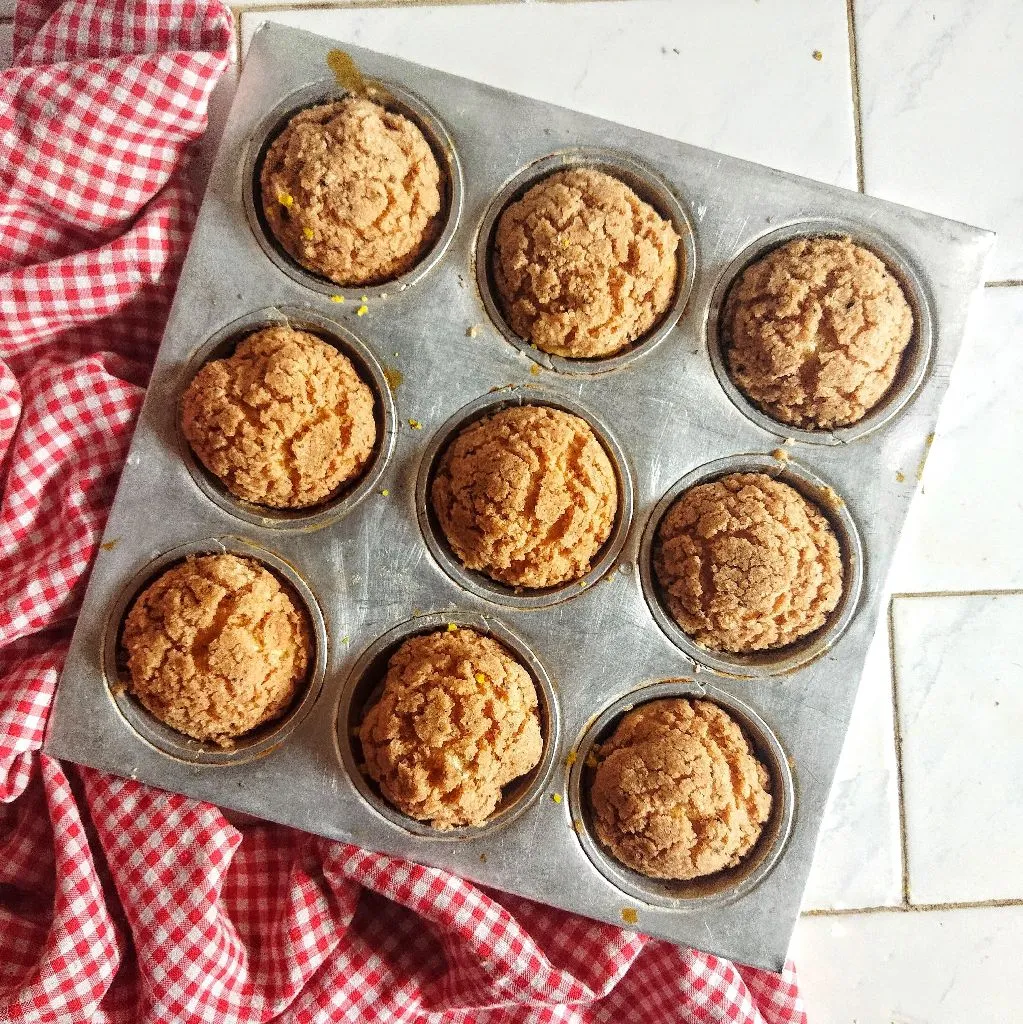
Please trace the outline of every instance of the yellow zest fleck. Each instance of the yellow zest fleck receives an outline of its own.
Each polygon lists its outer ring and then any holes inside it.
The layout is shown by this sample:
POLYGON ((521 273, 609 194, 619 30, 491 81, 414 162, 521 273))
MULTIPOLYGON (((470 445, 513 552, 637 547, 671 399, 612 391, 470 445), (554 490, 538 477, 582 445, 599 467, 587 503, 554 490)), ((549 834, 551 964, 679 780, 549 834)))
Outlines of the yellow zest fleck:
POLYGON ((476 682, 482 685, 486 683, 486 676, 481 672, 476 672, 474 675, 476 682))
POLYGON ((288 209, 290 209, 294 203, 293 197, 288 192, 278 192, 277 197, 278 203, 288 209))
POLYGON ((475 325, 468 327, 466 333, 467 337, 472 338, 476 338, 479 332, 479 328, 475 325))
POLYGON ((818 50, 814 50, 812 54, 813 59, 818 62, 822 61, 823 57, 822 51, 818 50))
POLYGON ((565 759, 565 763, 567 767, 571 767, 577 760, 577 752, 574 750, 570 750, 565 759))
POLYGON ((448 623, 447 628, 447 632, 452 632, 457 631, 458 627, 456 623, 448 623))
POLYGON ((311 240, 314 238, 314 232, 312 228, 306 227, 303 229, 303 233, 306 239, 311 240))
POLYGON ((345 298, 340 295, 330 295, 330 301, 334 303, 345 303, 345 298))
POLYGON ((530 368, 530 374, 536 376, 540 375, 541 369, 539 365, 533 364, 530 368))
POLYGON ((380 494, 384 497, 388 497, 390 493, 389 491, 390 490, 385 488, 380 491, 380 494))
POLYGON ((365 303, 368 302, 368 298, 366 295, 362 295, 361 298, 361 302, 365 303))
POLYGON ((560 793, 553 793, 551 799, 556 804, 560 804, 562 799, 560 793))
POLYGON ((900 470, 896 472, 896 478, 897 482, 901 483, 905 481, 905 474, 900 470))
POLYGON ((411 429, 416 430, 422 430, 422 423, 415 419, 409 419, 408 423, 411 429))
POLYGON ((621 912, 621 918, 626 924, 635 925, 638 921, 638 913, 635 908, 629 907, 624 907, 621 912))
POLYGON ((560 242, 561 245, 564 249, 564 247, 568 247, 569 243, 568 239, 564 237, 561 237, 560 242))
POLYGON ((347 634, 341 637, 341 643, 347 646, 350 642, 350 638, 347 634))
POLYGON ((584 580, 580 580, 577 585, 581 588, 583 588, 587 586, 587 582, 584 580))
POLYGON ((597 768, 599 764, 595 755, 592 751, 587 756, 584 763, 588 768, 595 769, 597 768))
POLYGON ((365 316, 368 312, 368 307, 364 304, 358 308, 357 312, 357 316, 365 316))

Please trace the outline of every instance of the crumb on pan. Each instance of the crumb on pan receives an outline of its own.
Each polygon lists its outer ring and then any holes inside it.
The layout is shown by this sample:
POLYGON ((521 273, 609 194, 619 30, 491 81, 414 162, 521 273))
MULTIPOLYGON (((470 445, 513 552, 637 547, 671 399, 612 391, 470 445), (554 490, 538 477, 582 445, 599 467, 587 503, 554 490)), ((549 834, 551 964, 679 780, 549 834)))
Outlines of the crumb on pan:
POLYGON ((386 282, 412 268, 440 234, 441 178, 436 158, 419 128, 406 118, 365 99, 350 97, 296 113, 269 147, 261 173, 262 206, 271 230, 290 255, 308 269, 346 287, 386 282), (285 204, 278 199, 283 195, 292 201, 285 204))
POLYGON ((373 393, 346 356, 313 335, 284 325, 262 329, 242 340, 230 357, 207 362, 188 386, 182 401, 182 428, 187 441, 202 463, 238 498, 275 508, 297 508, 316 504, 363 473, 376 441, 373 393))
POLYGON ((756 844, 771 809, 770 777, 762 764, 756 759, 738 725, 722 708, 710 702, 684 699, 663 699, 643 705, 626 714, 609 740, 601 745, 590 794, 597 836, 618 861, 649 877, 687 881, 738 865, 756 844))
POLYGON ((385 798, 401 811, 438 829, 482 825, 499 806, 503 787, 532 770, 540 760, 542 744, 536 689, 528 671, 498 642, 471 629, 461 628, 416 636, 404 642, 390 659, 380 698, 367 712, 358 731, 369 774, 378 784, 385 798))
POLYGON ((174 729, 196 739, 223 745, 280 715, 289 706, 306 674, 310 659, 311 641, 307 617, 274 575, 254 560, 227 554, 193 557, 165 571, 137 598, 127 616, 122 636, 130 680, 128 688, 152 714, 174 729))
POLYGON ((654 549, 654 570, 672 616, 695 642, 710 649, 737 653, 767 650, 785 646, 823 626, 842 595, 843 569, 839 544, 828 519, 792 487, 765 474, 738 473, 688 490, 673 504, 659 526, 654 549))
POLYGON ((618 505, 617 480, 606 452, 589 425, 579 417, 552 407, 527 405, 508 408, 464 427, 443 455, 431 488, 431 499, 443 531, 456 556, 470 569, 478 570, 505 584, 533 588, 548 587, 579 578, 590 570, 592 560, 610 535, 618 505))
POLYGON ((499 301, 513 331, 546 352, 570 358, 604 357, 620 351, 651 329, 671 304, 676 285, 678 236, 673 226, 620 180, 596 169, 580 168, 558 172, 538 183, 501 213, 494 239, 493 270, 499 301))
POLYGON ((892 384, 913 332, 913 314, 899 283, 875 254, 845 238, 814 237, 792 240, 746 268, 728 295, 724 317, 725 351, 730 372, 738 387, 764 412, 783 423, 810 429, 830 429, 857 423, 880 402, 892 384))

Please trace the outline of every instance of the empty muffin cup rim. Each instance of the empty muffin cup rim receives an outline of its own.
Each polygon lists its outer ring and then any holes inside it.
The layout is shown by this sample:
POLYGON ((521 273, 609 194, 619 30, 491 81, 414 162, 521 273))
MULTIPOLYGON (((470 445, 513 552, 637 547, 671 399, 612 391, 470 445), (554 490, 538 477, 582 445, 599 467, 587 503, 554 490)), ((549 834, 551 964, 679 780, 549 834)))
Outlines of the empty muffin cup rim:
POLYGON ((553 372, 568 375, 592 375, 606 373, 629 365, 662 344, 688 309, 695 281, 698 261, 698 248, 692 217, 673 186, 657 172, 628 154, 608 147, 578 146, 552 152, 525 165, 504 184, 487 206, 478 229, 474 250, 477 287, 490 320, 506 340, 535 363, 553 372), (603 172, 626 185, 674 226, 679 237, 675 286, 671 303, 651 328, 622 351, 605 356, 587 357, 565 357, 544 352, 512 329, 503 313, 492 271, 493 244, 498 222, 505 209, 532 188, 556 172, 588 167, 603 172))
POLYGON ((184 368, 177 391, 174 427, 178 452, 194 484, 216 506, 248 524, 279 531, 309 531, 333 524, 348 514, 374 490, 386 469, 394 449, 396 415, 392 393, 380 363, 366 344, 340 323, 315 310, 285 303, 252 311, 223 326, 195 351, 184 368), (360 379, 372 391, 377 436, 370 456, 361 474, 354 480, 341 485, 335 494, 311 506, 289 509, 258 505, 236 496, 203 464, 185 437, 182 419, 182 405, 185 392, 200 370, 210 362, 227 356, 242 340, 262 330, 275 327, 287 327, 312 334, 351 360, 360 379))
POLYGON ((639 560, 641 585, 647 605, 655 621, 667 638, 694 663, 724 675, 742 678, 761 678, 786 675, 820 658, 838 642, 852 621, 858 608, 864 577, 864 551, 859 531, 843 497, 825 481, 805 467, 789 459, 751 452, 716 460, 696 468, 677 480, 661 497, 650 514, 641 537, 639 560), (843 565, 842 595, 822 626, 808 635, 781 647, 745 653, 735 653, 712 650, 697 643, 673 617, 664 599, 653 565, 653 555, 660 524, 681 495, 695 487, 738 473, 764 474, 792 487, 826 518, 838 541, 843 565))
POLYGON ((535 388, 513 387, 482 396, 460 408, 441 425, 431 438, 420 460, 416 485, 416 508, 421 532, 434 561, 453 582, 475 596, 496 604, 526 610, 545 608, 579 597, 611 572, 626 543, 632 524, 634 509, 634 484, 627 458, 613 431, 585 405, 552 392, 535 388), (578 417, 586 422, 606 453, 614 471, 618 496, 616 511, 609 536, 599 549, 589 571, 576 579, 544 588, 519 588, 494 580, 481 571, 468 569, 452 550, 434 511, 431 496, 432 485, 442 456, 463 430, 472 423, 507 408, 533 406, 554 408, 578 417))
POLYGON ((727 905, 747 895, 765 880, 781 859, 790 836, 796 809, 796 793, 790 761, 777 735, 756 710, 721 687, 717 681, 678 678, 643 684, 613 699, 583 726, 573 747, 574 758, 568 773, 568 800, 575 834, 589 862, 610 885, 650 907, 685 912, 727 905), (627 713, 644 705, 664 699, 703 700, 722 708, 741 729, 755 757, 766 769, 771 780, 771 810, 756 843, 737 866, 686 881, 651 878, 624 865, 599 839, 593 821, 590 793, 594 770, 585 763, 595 744, 610 735, 627 713))
POLYGON ((320 695, 326 670, 328 643, 325 622, 317 598, 299 571, 279 554, 240 537, 221 535, 176 546, 147 561, 119 588, 105 618, 101 646, 102 671, 108 695, 126 726, 143 742, 165 756, 197 766, 223 767, 248 764, 279 749, 305 720, 320 695), (194 739, 164 723, 130 692, 121 656, 124 623, 137 598, 164 573, 192 557, 229 554, 258 563, 282 584, 306 617, 312 647, 305 679, 299 686, 289 708, 283 715, 236 738, 229 747, 194 739))
POLYGON ((832 446, 846 444, 872 434, 892 421, 908 407, 929 375, 934 353, 934 317, 931 298, 922 276, 909 256, 883 233, 858 222, 832 217, 821 217, 795 221, 764 233, 745 246, 728 264, 717 279, 709 301, 705 326, 706 343, 716 378, 732 404, 750 421, 775 436, 794 439, 810 444, 832 446), (748 267, 791 241, 815 238, 846 238, 878 257, 899 284, 913 315, 913 331, 909 342, 902 354, 896 376, 877 404, 855 423, 841 427, 813 429, 786 424, 763 410, 741 389, 732 376, 727 361, 724 313, 728 295, 748 267))
POLYGON ((398 829, 424 839, 442 842, 464 842, 489 836, 512 823, 533 806, 549 783, 555 767, 561 729, 560 709, 551 679, 542 662, 523 639, 492 614, 460 609, 414 615, 389 628, 364 649, 347 675, 337 701, 334 717, 335 753, 363 805, 398 829), (379 695, 388 660, 404 642, 414 637, 447 631, 452 624, 493 638, 527 671, 536 690, 543 743, 541 757, 534 769, 508 784, 519 789, 511 798, 503 797, 501 803, 483 824, 440 829, 400 811, 383 796, 378 787, 360 768, 354 750, 353 733, 360 723, 371 698, 379 695), (357 695, 366 675, 375 669, 383 669, 371 689, 359 700, 357 695))
POLYGON ((327 296, 338 295, 350 300, 362 298, 381 299, 402 292, 415 285, 441 261, 450 246, 460 220, 463 202, 463 179, 460 160, 453 140, 443 122, 427 103, 407 88, 389 80, 374 78, 369 81, 381 89, 381 99, 372 101, 406 118, 420 130, 436 160, 441 176, 443 226, 433 244, 409 270, 381 283, 362 285, 341 285, 305 267, 287 252, 270 229, 262 209, 261 193, 257 183, 268 149, 295 115, 313 107, 340 101, 352 94, 338 85, 335 79, 326 77, 291 92, 259 121, 245 147, 242 165, 242 198, 248 224, 261 250, 274 266, 298 284, 327 296))

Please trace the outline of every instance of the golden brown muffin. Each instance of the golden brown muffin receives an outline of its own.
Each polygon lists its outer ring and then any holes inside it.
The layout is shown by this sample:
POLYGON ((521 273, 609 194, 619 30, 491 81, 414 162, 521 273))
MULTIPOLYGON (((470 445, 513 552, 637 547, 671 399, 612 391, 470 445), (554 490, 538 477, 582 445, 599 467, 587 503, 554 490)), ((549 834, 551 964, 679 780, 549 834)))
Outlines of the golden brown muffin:
POLYGON ((260 176, 263 212, 275 237, 298 263, 342 286, 353 287, 385 282, 407 272, 426 252, 440 233, 441 181, 437 160, 419 128, 411 121, 368 100, 350 97, 297 113, 269 147, 260 176))
POLYGON ((764 412, 783 423, 810 429, 828 429, 855 424, 877 405, 891 385, 913 331, 913 314, 898 282, 875 254, 845 238, 816 237, 792 240, 746 268, 729 294, 724 315, 725 349, 730 372, 738 387, 764 412))
POLYGON ((627 714, 608 741, 600 745, 590 797, 597 834, 615 858, 639 873, 658 879, 689 880, 736 866, 755 845, 770 814, 772 800, 769 774, 752 752, 739 726, 722 708, 703 700, 665 699, 647 703, 627 714))
POLYGON ((654 569, 672 616, 695 642, 709 649, 739 653, 781 648, 822 627, 842 595, 843 566, 838 541, 827 518, 792 487, 765 474, 738 473, 689 489, 673 504, 659 526, 654 551, 654 569))
POLYGON ((500 804, 503 787, 532 770, 540 761, 542 746, 536 689, 528 672, 499 643, 472 630, 458 628, 414 637, 404 642, 390 659, 380 699, 367 711, 358 732, 369 775, 377 782, 385 798, 401 811, 438 829, 482 825, 500 804))
POLYGON ((346 356, 313 335, 284 325, 261 330, 243 340, 230 358, 209 362, 187 387, 182 404, 182 431, 199 460, 238 498, 276 508, 301 508, 321 501, 362 474, 377 439, 373 393, 346 356))
POLYGON ((128 688, 151 713, 171 727, 198 740, 229 746, 232 740, 284 713, 306 676, 310 659, 311 641, 307 617, 275 576, 254 560, 227 554, 193 557, 165 571, 135 601, 127 617, 122 637, 130 678, 128 688))
POLYGON ((541 181, 503 211, 497 224, 492 267, 501 307, 513 331, 547 353, 574 358, 606 357, 618 352, 650 330, 671 304, 676 286, 678 236, 673 226, 621 181, 601 171, 583 168, 560 171, 541 181))
POLYGON ((508 408, 465 427, 445 452, 431 487, 432 504, 449 545, 464 565, 514 587, 543 588, 579 578, 589 572, 591 561, 610 535, 618 503, 617 482, 609 458, 589 425, 581 418, 553 407, 526 406, 508 408))

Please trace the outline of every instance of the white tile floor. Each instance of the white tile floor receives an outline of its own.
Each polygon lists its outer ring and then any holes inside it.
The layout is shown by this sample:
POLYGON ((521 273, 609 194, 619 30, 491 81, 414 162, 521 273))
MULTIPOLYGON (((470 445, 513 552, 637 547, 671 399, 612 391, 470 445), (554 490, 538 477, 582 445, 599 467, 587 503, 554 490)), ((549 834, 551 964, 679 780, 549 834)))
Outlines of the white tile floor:
MULTIPOLYGON (((879 623, 829 806, 801 920, 791 949, 802 978, 811 1024, 998 1024, 1023 1021, 1017 982, 1023 925, 1020 723, 1023 719, 1023 557, 1019 537, 1023 519, 1023 421, 1017 383, 1023 379, 1023 287, 987 288, 956 370, 891 578, 901 752, 896 755, 888 622, 879 623), (900 818, 900 766, 908 861, 903 864, 900 818), (1014 900, 1010 906, 962 907, 965 902, 1014 900), (994 588, 1016 591, 1003 597, 962 593, 994 588)), ((701 4, 696 0, 622 0, 552 5, 538 2, 456 6, 271 11, 273 0, 250 0, 239 27, 246 41, 266 17, 391 52, 481 80, 848 187, 856 187, 855 125, 846 0, 701 4)), ((1023 6, 1016 0, 851 0, 856 37, 865 190, 995 229, 1001 237, 988 267, 988 280, 1023 279, 1023 60, 1023 6)), ((214 104, 210 147, 233 90, 227 83, 214 104)), ((0 63, 11 26, 0 24, 0 63)))
POLYGON ((990 595, 906 598, 896 602, 893 623, 897 669, 897 713, 901 730, 910 901, 921 903, 1023 899, 1023 876, 1018 869, 1023 848, 1023 817, 1013 812, 1023 789, 1023 745, 1019 742, 1023 719, 1023 593, 990 595))
POLYGON ((991 279, 1023 279, 1023 176, 1018 172, 1023 145, 1023 7, 1019 0, 928 0, 854 0, 860 74, 864 173, 866 189, 874 194, 997 230, 1000 237, 988 266, 991 279))

